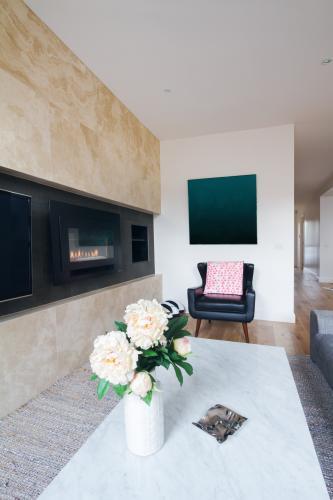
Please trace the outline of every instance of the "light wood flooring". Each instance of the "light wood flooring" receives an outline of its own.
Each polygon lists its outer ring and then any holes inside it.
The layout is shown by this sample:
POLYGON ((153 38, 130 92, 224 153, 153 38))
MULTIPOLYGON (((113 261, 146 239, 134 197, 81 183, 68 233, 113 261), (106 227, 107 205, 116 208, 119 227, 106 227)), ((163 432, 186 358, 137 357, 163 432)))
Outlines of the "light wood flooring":
MULTIPOLYGON (((333 291, 326 290, 324 287, 333 285, 327 285, 319 284, 314 274, 306 270, 302 272, 295 270, 295 307, 296 323, 294 324, 256 320, 249 324, 249 332, 250 342, 253 343, 277 346, 283 346, 288 354, 309 354, 309 315, 311 309, 333 309, 333 291)), ((198 337, 237 341, 244 342, 244 336, 241 324, 228 322, 222 322, 214 321, 210 324, 203 319, 198 337)), ((190 317, 189 326, 189 331, 194 334, 195 328, 195 320, 190 317)))

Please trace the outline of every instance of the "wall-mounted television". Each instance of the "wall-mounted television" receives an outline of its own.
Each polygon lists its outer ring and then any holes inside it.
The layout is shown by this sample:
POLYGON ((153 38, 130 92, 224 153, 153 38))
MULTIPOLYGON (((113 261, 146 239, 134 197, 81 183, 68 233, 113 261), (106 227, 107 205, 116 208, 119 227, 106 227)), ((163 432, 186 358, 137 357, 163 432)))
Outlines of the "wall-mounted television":
POLYGON ((27 296, 32 294, 31 243, 31 198, 23 194, 0 190, 0 301, 6 301, 27 296))
POLYGON ((257 206, 256 183, 256 175, 242 175, 236 176, 196 179, 188 181, 189 224, 190 244, 257 244, 257 206))

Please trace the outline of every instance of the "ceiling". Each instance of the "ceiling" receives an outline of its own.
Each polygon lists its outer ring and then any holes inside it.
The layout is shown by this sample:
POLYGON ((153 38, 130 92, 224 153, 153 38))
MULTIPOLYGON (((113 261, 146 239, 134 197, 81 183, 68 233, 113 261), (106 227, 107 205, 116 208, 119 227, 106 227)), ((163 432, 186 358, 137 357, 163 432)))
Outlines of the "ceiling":
POLYGON ((221 132, 295 123, 295 192, 297 201, 302 202, 325 187, 333 175, 333 63, 323 66, 320 61, 326 57, 333 57, 333 0, 327 0, 62 0, 27 0, 28 4, 65 43, 136 115, 156 136, 163 140, 221 132))

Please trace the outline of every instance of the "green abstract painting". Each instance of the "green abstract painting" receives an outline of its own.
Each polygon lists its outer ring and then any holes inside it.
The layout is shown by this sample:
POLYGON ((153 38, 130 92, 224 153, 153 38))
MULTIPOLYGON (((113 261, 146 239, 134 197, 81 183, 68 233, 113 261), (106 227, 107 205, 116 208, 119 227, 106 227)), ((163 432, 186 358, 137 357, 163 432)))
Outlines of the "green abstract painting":
POLYGON ((188 187, 189 219, 190 244, 257 244, 257 209, 256 186, 256 175, 235 176, 188 180, 188 187))

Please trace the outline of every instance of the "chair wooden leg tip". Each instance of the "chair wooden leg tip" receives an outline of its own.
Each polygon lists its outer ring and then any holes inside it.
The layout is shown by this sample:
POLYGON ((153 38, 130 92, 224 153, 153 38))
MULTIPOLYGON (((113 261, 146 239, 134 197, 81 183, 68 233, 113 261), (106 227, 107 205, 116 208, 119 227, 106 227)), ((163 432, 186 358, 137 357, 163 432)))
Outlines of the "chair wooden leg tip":
POLYGON ((245 338, 246 343, 250 343, 249 339, 248 328, 247 323, 242 323, 243 330, 245 338))
POLYGON ((195 336, 196 337, 198 337, 200 327, 201 323, 201 319, 197 319, 196 325, 195 336))

